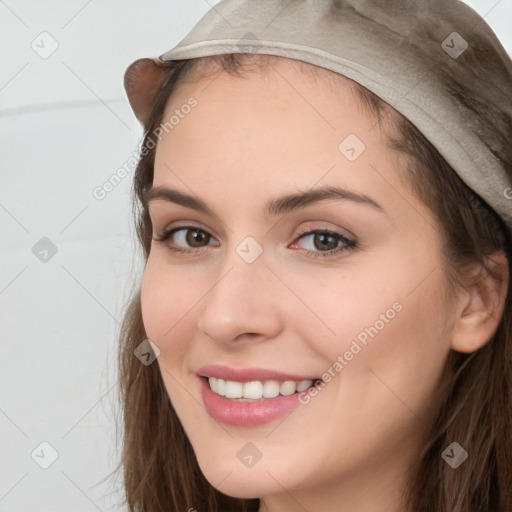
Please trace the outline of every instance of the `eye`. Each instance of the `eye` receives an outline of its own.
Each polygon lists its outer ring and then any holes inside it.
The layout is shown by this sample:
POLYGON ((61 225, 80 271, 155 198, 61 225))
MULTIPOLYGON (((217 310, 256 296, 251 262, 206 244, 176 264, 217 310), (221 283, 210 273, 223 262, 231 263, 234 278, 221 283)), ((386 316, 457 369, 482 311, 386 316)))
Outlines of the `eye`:
POLYGON ((313 248, 305 251, 307 254, 315 257, 323 256, 322 257, 330 256, 345 251, 356 249, 356 243, 340 233, 326 229, 313 229, 309 226, 302 229, 300 235, 292 245, 293 247, 297 245, 297 241, 309 239, 309 246, 313 248))
MULTIPOLYGON (((309 226, 300 231, 291 246, 293 248, 297 247, 297 241, 310 239, 309 244, 312 249, 306 249, 306 255, 316 257, 320 256, 324 257, 351 250, 356 249, 356 243, 340 233, 326 229, 313 229, 309 226)), ((159 236, 154 238, 155 241, 163 243, 172 251, 176 253, 197 253, 201 252, 209 245, 216 245, 208 243, 213 240, 212 235, 197 226, 181 226, 166 230, 159 236)))
POLYGON ((191 252, 197 252, 207 245, 212 238, 210 234, 196 226, 181 226, 164 231, 160 236, 154 238, 155 241, 165 243, 171 251, 186 253, 191 252), (182 248, 178 246, 188 245, 193 249, 182 248))

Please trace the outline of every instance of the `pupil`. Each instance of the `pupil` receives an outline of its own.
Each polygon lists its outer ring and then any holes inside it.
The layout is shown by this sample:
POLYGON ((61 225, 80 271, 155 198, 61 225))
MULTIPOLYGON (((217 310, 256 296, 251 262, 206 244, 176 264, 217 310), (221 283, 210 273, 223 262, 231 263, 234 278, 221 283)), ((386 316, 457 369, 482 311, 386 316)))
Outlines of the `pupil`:
POLYGON ((315 246, 318 249, 335 249, 337 245, 337 243, 333 236, 326 233, 321 233, 323 234, 317 234, 317 237, 315 237, 315 242, 316 242, 319 238, 321 241, 319 246, 315 243, 315 246), (331 243, 331 247, 326 247, 325 244, 329 245, 329 242, 325 240, 328 239, 334 240, 331 243))
POLYGON ((189 230, 189 235, 187 235, 187 244, 188 242, 191 246, 200 245, 201 245, 201 241, 207 238, 205 233, 199 230, 189 230))

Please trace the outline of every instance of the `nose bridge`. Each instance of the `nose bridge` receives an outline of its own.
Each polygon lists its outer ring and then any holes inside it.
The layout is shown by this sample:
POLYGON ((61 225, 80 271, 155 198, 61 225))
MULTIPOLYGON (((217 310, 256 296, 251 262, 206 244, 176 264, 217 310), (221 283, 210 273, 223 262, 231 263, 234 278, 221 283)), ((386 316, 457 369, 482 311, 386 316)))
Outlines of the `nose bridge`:
POLYGON ((274 336, 279 329, 279 317, 278 294, 274 287, 279 284, 267 266, 268 262, 261 245, 252 237, 247 237, 228 251, 219 267, 218 274, 210 289, 205 295, 198 323, 199 329, 215 340, 221 342, 229 342, 241 335, 249 333, 262 335, 265 337, 274 336))

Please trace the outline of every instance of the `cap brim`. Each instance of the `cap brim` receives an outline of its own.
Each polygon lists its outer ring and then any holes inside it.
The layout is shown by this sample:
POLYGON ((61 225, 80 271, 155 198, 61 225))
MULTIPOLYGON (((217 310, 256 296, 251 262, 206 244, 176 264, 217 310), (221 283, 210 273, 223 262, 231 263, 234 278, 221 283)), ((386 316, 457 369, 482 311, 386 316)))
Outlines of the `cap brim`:
POLYGON ((144 126, 150 114, 155 99, 167 75, 172 64, 168 62, 163 61, 158 58, 142 58, 135 61, 126 69, 124 77, 124 85, 129 102, 138 120, 144 126))

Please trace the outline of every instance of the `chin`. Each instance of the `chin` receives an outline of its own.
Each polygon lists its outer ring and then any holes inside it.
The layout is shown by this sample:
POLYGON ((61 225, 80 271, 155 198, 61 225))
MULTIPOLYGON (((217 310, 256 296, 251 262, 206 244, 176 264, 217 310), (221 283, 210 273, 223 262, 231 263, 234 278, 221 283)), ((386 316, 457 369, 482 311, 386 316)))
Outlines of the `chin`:
MULTIPOLYGON (((208 460, 203 461, 198 457, 199 466, 204 476, 211 485, 224 494, 234 498, 251 499, 282 492, 282 489, 270 475, 266 472, 264 467, 256 468, 245 468, 241 463, 233 464, 219 463, 219 459, 208 457, 208 460)), ((239 462, 237 458, 235 462, 239 462)))

